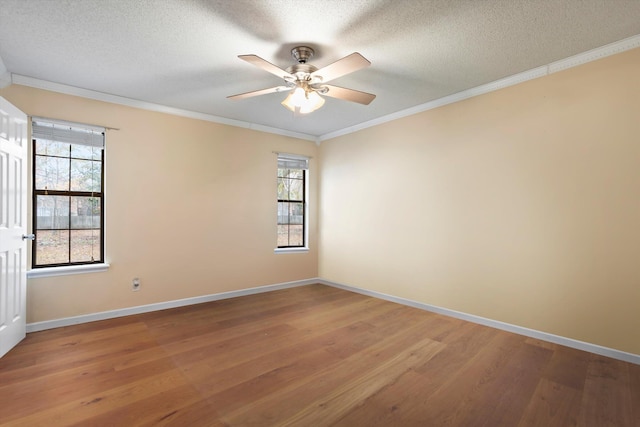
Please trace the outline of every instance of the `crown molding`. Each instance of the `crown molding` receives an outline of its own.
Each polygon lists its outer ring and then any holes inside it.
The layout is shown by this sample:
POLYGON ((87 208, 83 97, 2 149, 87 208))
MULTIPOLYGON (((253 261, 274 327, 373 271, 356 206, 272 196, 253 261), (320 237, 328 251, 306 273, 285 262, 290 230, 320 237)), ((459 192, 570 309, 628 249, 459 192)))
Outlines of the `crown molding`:
POLYGON ((571 68, 629 50, 640 47, 640 35, 637 35, 594 49, 542 66, 454 94, 407 109, 377 118, 360 124, 322 135, 317 140, 320 142, 353 133, 371 127, 433 109, 511 86, 571 68))
POLYGON ((177 116, 200 120, 237 127, 290 137, 310 141, 317 143, 317 137, 312 135, 290 131, 238 120, 176 108, 134 99, 81 88, 47 81, 27 76, 16 74, 11 74, 11 83, 24 86, 100 101, 151 111, 169 114, 177 116))

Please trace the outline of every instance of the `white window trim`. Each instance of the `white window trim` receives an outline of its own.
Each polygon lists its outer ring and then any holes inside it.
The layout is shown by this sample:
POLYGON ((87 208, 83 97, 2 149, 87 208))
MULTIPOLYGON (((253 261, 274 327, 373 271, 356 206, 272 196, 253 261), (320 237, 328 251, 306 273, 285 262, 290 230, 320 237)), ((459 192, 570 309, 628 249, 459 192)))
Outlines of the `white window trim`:
POLYGON ((102 272, 107 271, 110 266, 108 263, 100 263, 98 264, 89 264, 65 266, 47 267, 31 269, 32 270, 27 271, 27 278, 30 279, 48 277, 79 274, 102 272))
POLYGON ((276 248, 274 249, 274 253, 278 254, 279 253, 304 253, 309 252, 309 248, 307 247, 294 247, 290 248, 276 248))

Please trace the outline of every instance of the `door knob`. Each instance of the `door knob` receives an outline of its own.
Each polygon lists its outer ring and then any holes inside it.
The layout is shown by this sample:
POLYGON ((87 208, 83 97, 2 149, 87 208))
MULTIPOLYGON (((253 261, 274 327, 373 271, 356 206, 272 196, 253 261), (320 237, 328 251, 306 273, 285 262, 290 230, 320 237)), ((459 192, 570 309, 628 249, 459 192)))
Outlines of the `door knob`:
POLYGON ((22 240, 35 240, 35 234, 28 234, 26 235, 22 235, 22 240))

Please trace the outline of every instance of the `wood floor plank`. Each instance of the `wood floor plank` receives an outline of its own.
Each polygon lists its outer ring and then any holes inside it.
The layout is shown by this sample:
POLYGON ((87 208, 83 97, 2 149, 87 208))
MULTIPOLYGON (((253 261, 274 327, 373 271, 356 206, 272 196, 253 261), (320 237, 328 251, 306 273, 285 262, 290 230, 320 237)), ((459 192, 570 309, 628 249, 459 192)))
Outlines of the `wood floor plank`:
POLYGON ((199 392, 192 385, 188 384, 167 389, 162 395, 163 403, 162 408, 158 408, 158 396, 154 394, 142 399, 118 406, 111 410, 84 419, 78 423, 78 427, 83 426, 125 426, 145 424, 154 425, 169 424, 170 420, 174 422, 181 417, 183 412, 193 411, 195 407, 201 407, 198 416, 202 422, 208 418, 215 419, 219 416, 209 405, 201 405, 202 400, 199 392))
POLYGON ((208 394, 212 389, 207 389, 208 400, 221 416, 221 420, 225 420, 224 415, 235 410, 239 409, 243 412, 248 408, 252 408, 255 402, 278 393, 289 385, 295 383, 298 379, 314 375, 323 369, 326 364, 334 364, 338 362, 337 358, 332 359, 323 349, 308 352, 293 360, 278 363, 279 366, 248 379, 232 387, 227 388, 215 394, 208 394))
POLYGON ((48 351, 34 351, 38 354, 35 364, 26 368, 10 367, 4 367, 0 372, 0 389, 2 384, 8 384, 45 376, 52 372, 58 372, 62 369, 85 366, 90 363, 102 361, 111 361, 121 356, 157 347, 155 341, 149 337, 147 331, 136 329, 129 334, 121 333, 98 340, 93 340, 73 346, 60 346, 56 344, 50 347, 47 344, 48 351), (132 347, 131 342, 135 342, 135 347, 132 347))
POLYGON ((272 311, 271 315, 261 317, 271 322, 273 318, 273 310, 288 307, 284 312, 291 313, 300 310, 306 310, 318 305, 326 306, 335 303, 339 303, 345 298, 347 304, 355 299, 361 298, 358 294, 338 293, 333 290, 328 292, 321 287, 311 288, 307 294, 296 293, 297 289, 291 289, 247 296, 239 298, 232 298, 152 313, 145 314, 145 322, 160 341, 171 340, 176 337, 184 338, 198 335, 202 332, 213 328, 217 330, 228 328, 235 323, 251 323, 241 321, 265 310, 272 311))
MULTIPOLYGON (((17 427, 29 427, 41 425, 71 425, 77 423, 82 423, 98 414, 102 414, 132 403, 152 395, 158 395, 177 386, 184 385, 182 373, 178 370, 174 369, 137 380, 125 382, 120 386, 103 391, 96 391, 100 386, 86 391, 83 397, 78 398, 58 404, 49 405, 46 409, 37 411, 27 415, 20 414, 19 418, 11 419, 10 425, 17 427)), ((54 402, 58 394, 53 391, 49 400, 54 402)))
MULTIPOLYGON (((223 351, 216 351, 218 347, 212 346, 203 347, 197 357, 192 353, 183 357, 177 356, 173 358, 185 371, 189 376, 201 378, 215 375, 223 369, 233 369, 244 364, 251 363, 257 358, 268 357, 271 352, 276 352, 275 356, 281 359, 291 355, 300 354, 301 351, 311 351, 319 348, 336 349, 341 352, 347 351, 365 332, 374 328, 370 323, 380 316, 384 317, 390 311, 397 310, 397 306, 387 304, 374 311, 369 310, 355 321, 353 317, 353 310, 348 318, 339 315, 333 320, 327 319, 314 327, 307 326, 304 330, 290 330, 286 334, 262 336, 262 333, 258 334, 258 339, 252 339, 246 336, 235 340, 235 344, 223 343, 223 351)), ((205 346, 201 341, 200 345, 205 346)))
POLYGON ((335 425, 348 426, 360 424, 369 426, 406 425, 414 425, 427 418, 431 407, 425 403, 433 394, 459 374, 469 360, 481 350, 483 346, 498 334, 497 330, 470 323, 459 323, 456 318, 452 323, 446 318, 437 315, 435 319, 429 319, 425 334, 445 341, 446 345, 439 353, 404 375, 401 380, 391 384, 369 399, 366 404, 354 409, 335 425))
POLYGON ((429 339, 425 339, 405 349, 390 359, 339 387, 317 400, 311 403, 291 417, 282 422, 282 426, 305 426, 325 424, 331 425, 341 418, 353 408, 362 404, 371 396, 375 394, 389 383, 395 381, 406 372, 415 366, 434 356, 442 348, 442 344, 429 339))
MULTIPOLYGON (((103 350, 109 346, 104 344, 110 340, 117 339, 121 336, 133 333, 146 333, 146 327, 143 323, 129 322, 121 326, 115 324, 113 328, 97 328, 93 329, 83 328, 84 332, 72 332, 73 328, 61 328, 66 330, 63 335, 53 334, 55 337, 45 340, 32 339, 32 334, 28 335, 23 342, 12 351, 12 357, 0 362, 3 368, 0 372, 0 383, 7 380, 2 376, 7 372, 21 367, 48 364, 54 364, 56 360, 63 359, 65 364, 67 355, 78 353, 77 349, 97 344, 93 347, 103 350), (28 363, 23 362, 28 359, 28 363)), ((46 336, 45 332, 34 333, 39 337, 46 336)))
POLYGON ((286 426, 480 426, 501 427, 606 426, 639 427, 640 419, 640 366, 615 360, 327 286, 311 285, 33 333, 0 360, 0 426, 286 426))
POLYGON ((602 356, 592 355, 587 371, 579 420, 579 425, 587 427, 610 427, 624 425, 630 425, 634 417, 634 405, 638 406, 638 402, 633 400, 631 380, 629 369, 636 369, 637 365, 633 366, 625 362, 606 358, 602 356))
POLYGON ((561 346, 557 346, 553 349, 553 355, 541 376, 557 383, 559 383, 575 389, 583 389, 590 360, 590 354, 586 352, 561 346))
POLYGON ((323 369, 312 375, 308 375, 284 386, 276 393, 254 401, 250 406, 246 406, 226 415, 225 419, 232 425, 266 425, 294 416, 299 409, 306 407, 319 400, 338 388, 351 383, 354 379, 367 373, 389 360, 408 347, 420 340, 420 332, 427 325, 419 324, 403 330, 399 333, 380 340, 373 345, 335 364, 326 364, 323 369))
POLYGON ((632 417, 632 424, 640 427, 640 369, 637 369, 637 366, 627 365, 629 372, 629 377, 631 392, 631 398, 633 414, 632 417))
POLYGON ((580 390, 543 378, 539 382, 537 387, 517 427, 533 427, 537 426, 554 427, 570 427, 579 425, 577 415, 579 411, 582 394, 580 390))
MULTIPOLYGON (((490 342, 499 334, 498 330, 467 322, 459 325, 440 322, 441 329, 437 330, 435 335, 441 338, 443 343, 447 344, 446 348, 433 358, 417 368, 416 371, 427 376, 436 383, 442 384, 451 379, 451 374, 460 370, 490 342)), ((434 322, 429 322, 430 325, 434 322)))
POLYGON ((230 427, 225 423, 220 421, 217 413, 213 407, 205 400, 201 400, 193 404, 173 411, 159 415, 149 420, 136 421, 133 425, 144 427, 172 426, 173 427, 197 426, 210 427, 230 427))
POLYGON ((358 425, 373 427, 380 426, 409 426, 420 425, 423 417, 420 410, 414 412, 406 410, 414 405, 421 405, 433 391, 431 380, 413 370, 405 371, 395 382, 391 382, 382 389, 368 398, 363 404, 353 408, 341 418, 335 422, 334 427, 348 427, 358 425))
POLYGON ((531 399, 540 380, 540 375, 552 355, 552 351, 523 344, 511 353, 507 362, 492 381, 485 382, 477 386, 482 388, 481 394, 474 390, 474 396, 467 397, 475 402, 467 409, 465 418, 461 425, 474 425, 480 427, 492 427, 498 425, 509 425, 513 426, 517 424, 531 399))
POLYGON ((335 346, 345 346, 355 338, 363 336, 363 332, 370 329, 370 326, 362 322, 357 322, 357 324, 331 331, 313 338, 299 341, 290 346, 273 347, 272 351, 256 352, 245 352, 235 358, 229 358, 223 353, 206 360, 206 363, 190 367, 184 370, 186 375, 198 386, 204 396, 210 396, 269 373, 292 363, 310 353, 322 354, 325 360, 323 364, 330 364, 339 359, 326 350, 335 346))
POLYGON ((501 372, 509 362, 511 356, 523 344, 520 338, 509 334, 497 334, 490 340, 483 343, 479 351, 464 363, 456 372, 452 372, 440 387, 433 390, 429 397, 407 407, 405 411, 409 420, 422 420, 427 425, 465 425, 469 413, 474 410, 475 405, 482 405, 485 394, 494 391, 492 384, 500 379, 501 372))
MULTIPOLYGON (((161 359, 117 373, 108 365, 85 367, 81 370, 71 369, 62 372, 58 375, 35 379, 32 383, 22 385, 18 388, 3 388, 1 395, 4 404, 11 409, 12 416, 30 413, 36 411, 45 411, 54 410, 56 406, 64 405, 76 401, 80 401, 88 395, 96 395, 98 399, 101 393, 119 387, 123 384, 128 384, 142 381, 151 376, 161 376, 175 370, 175 366, 166 359, 161 359)), ((0 422, 4 421, 0 416, 0 422)))
MULTIPOLYGON (((343 325, 348 325, 354 322, 352 312, 360 308, 359 302, 344 308, 344 313, 340 312, 340 308, 329 310, 334 316, 333 318, 321 318, 314 322, 314 326, 298 324, 295 318, 314 319, 315 315, 306 311, 298 312, 292 315, 275 315, 271 320, 231 326, 220 330, 215 330, 191 337, 181 339, 177 338, 170 342, 164 341, 164 348, 171 354, 185 353, 206 346, 211 346, 215 344, 223 345, 228 347, 233 340, 242 343, 257 343, 252 337, 257 337, 272 341, 277 336, 296 333, 297 337, 289 336, 284 337, 291 342, 295 342, 295 339, 314 333, 319 333, 321 329, 327 331, 336 329, 343 325), (281 331, 285 334, 274 334, 273 331, 281 331)), ((376 313, 385 312, 393 308, 384 304, 376 313)), ((272 343, 274 347, 280 343, 272 343)), ((210 352, 210 349, 205 351, 210 352)))

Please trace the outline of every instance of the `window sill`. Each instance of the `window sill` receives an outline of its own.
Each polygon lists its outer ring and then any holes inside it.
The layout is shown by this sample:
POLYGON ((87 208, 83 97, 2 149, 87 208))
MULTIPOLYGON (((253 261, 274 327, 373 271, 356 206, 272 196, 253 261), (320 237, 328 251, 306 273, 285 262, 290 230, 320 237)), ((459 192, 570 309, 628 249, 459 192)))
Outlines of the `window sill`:
POLYGON ((274 253, 278 254, 281 253, 305 253, 309 252, 309 248, 305 247, 297 247, 293 248, 278 248, 274 249, 274 253))
POLYGON ((102 272, 108 270, 110 264, 104 263, 100 264, 93 264, 70 266, 40 268, 27 271, 27 278, 31 279, 35 278, 39 278, 56 276, 102 272))

